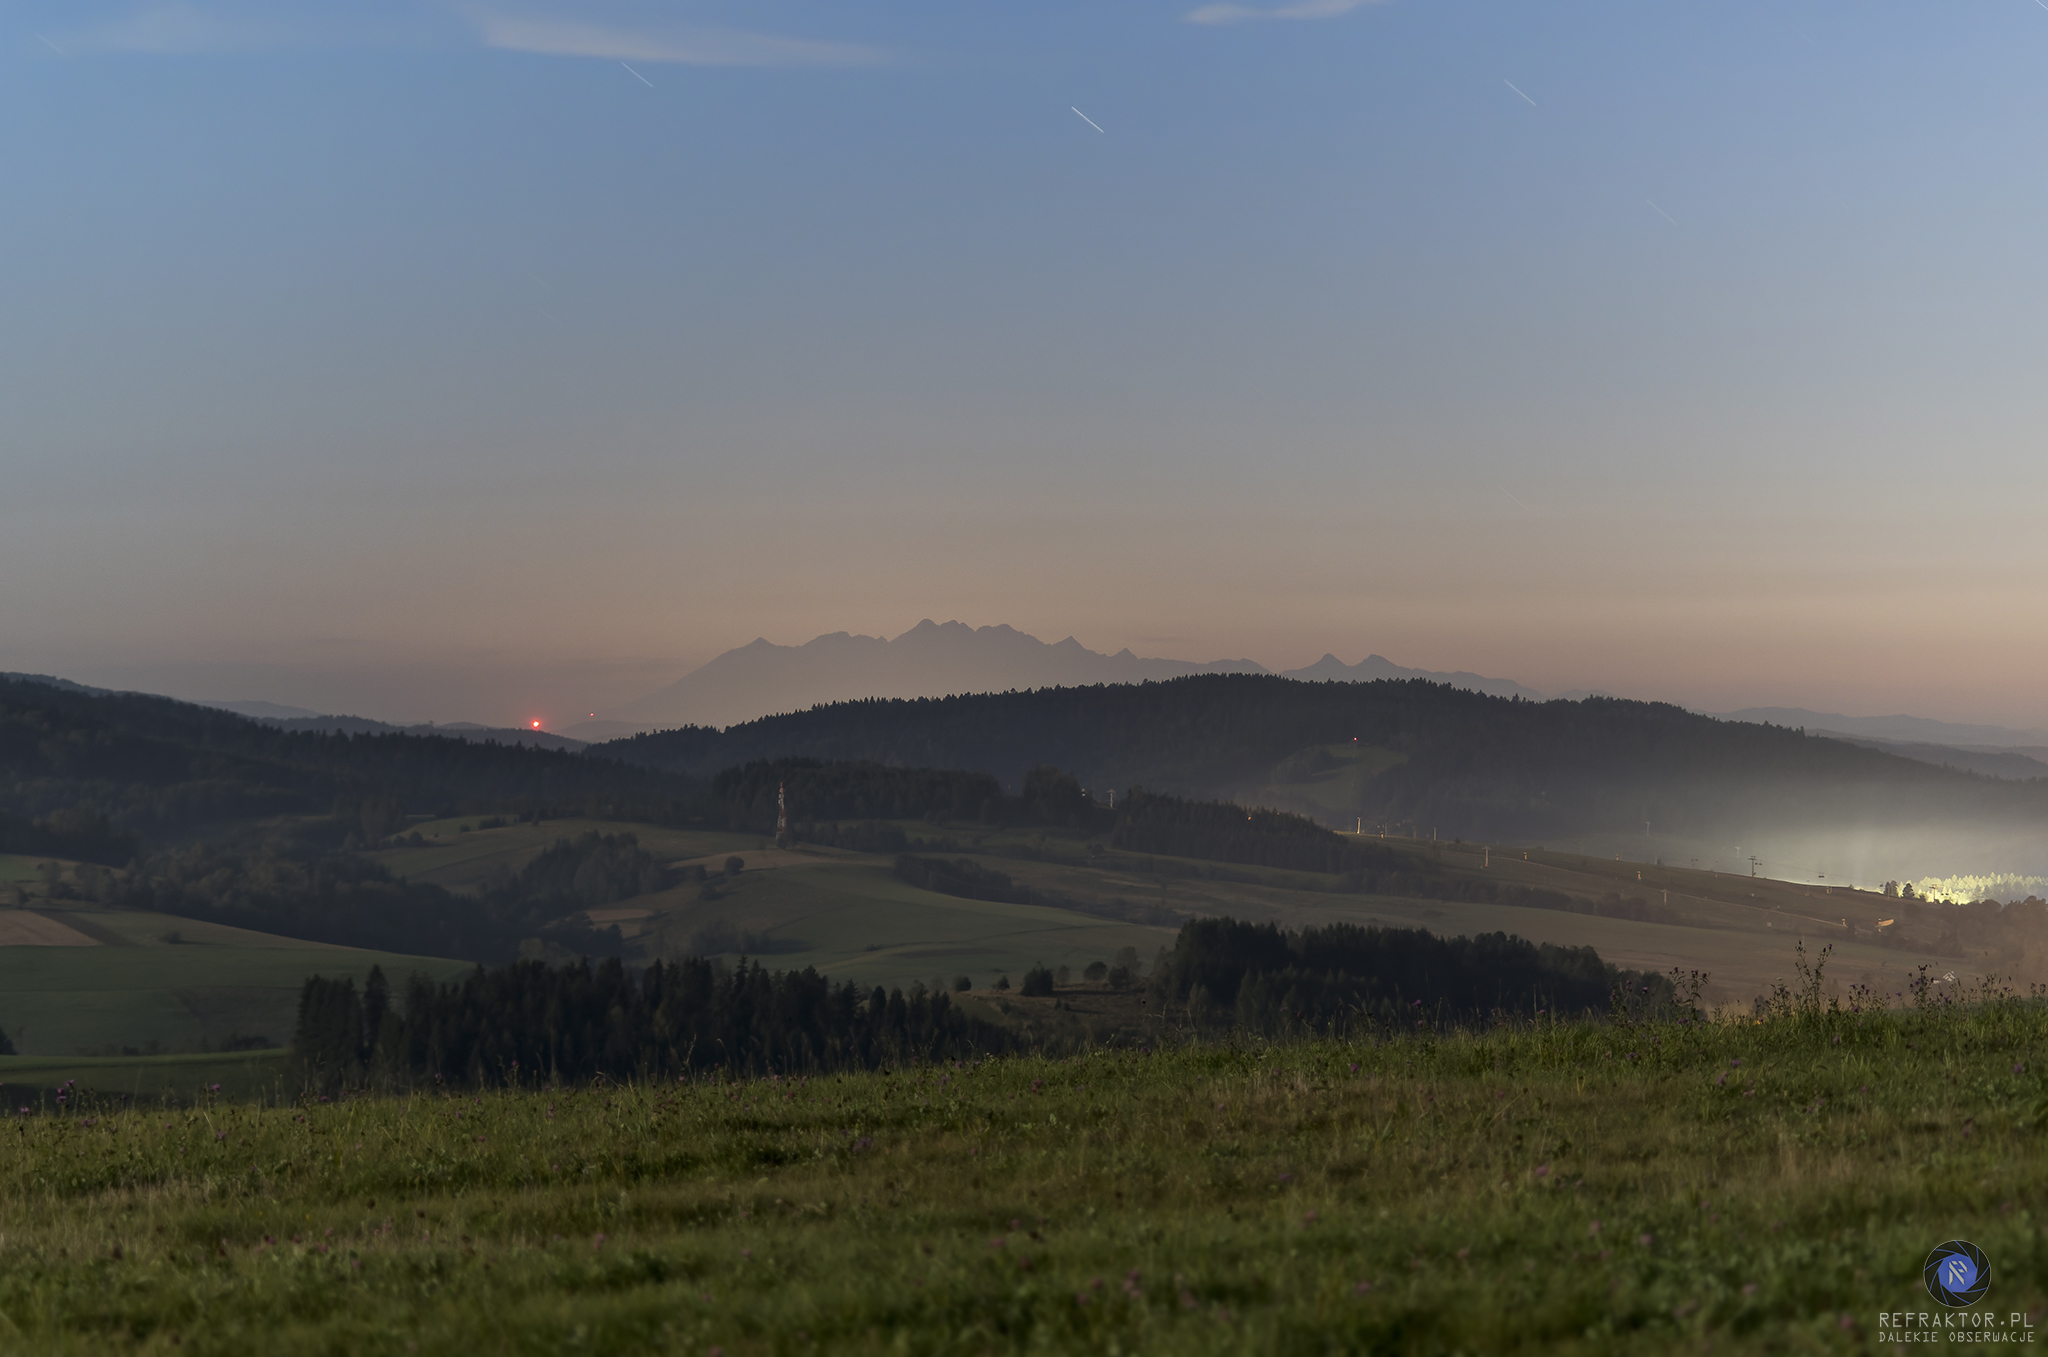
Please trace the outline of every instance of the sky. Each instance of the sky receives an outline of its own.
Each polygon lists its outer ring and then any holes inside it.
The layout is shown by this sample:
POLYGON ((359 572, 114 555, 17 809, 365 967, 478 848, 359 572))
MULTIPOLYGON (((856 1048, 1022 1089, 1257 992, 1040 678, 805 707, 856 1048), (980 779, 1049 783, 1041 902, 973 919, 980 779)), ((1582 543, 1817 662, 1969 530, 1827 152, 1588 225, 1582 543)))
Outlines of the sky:
POLYGON ((850 0, 156 3, 12 0, 0 28, 0 667, 201 699, 258 699, 392 720, 571 721, 650 693, 730 646, 956 619, 1149 655, 1302 666, 1325 652, 1727 709, 1762 704, 2048 727, 2042 548, 2048 340, 2048 4, 1516 3, 1464 0, 988 4, 850 0))

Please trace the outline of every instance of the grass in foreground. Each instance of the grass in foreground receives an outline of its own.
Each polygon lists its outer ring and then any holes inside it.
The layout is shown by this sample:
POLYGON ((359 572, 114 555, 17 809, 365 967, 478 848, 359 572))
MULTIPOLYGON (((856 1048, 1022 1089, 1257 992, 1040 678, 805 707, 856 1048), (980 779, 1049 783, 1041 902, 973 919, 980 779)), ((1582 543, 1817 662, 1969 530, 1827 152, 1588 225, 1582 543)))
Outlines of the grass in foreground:
POLYGON ((0 1168, 0 1346, 43 1352, 316 1353, 1293 1352, 1835 1352, 1871 1347, 1881 1311, 1932 1311, 1919 1272, 1929 1248, 1955 1236, 1978 1243, 1995 1269, 1985 1309, 2041 1320, 2048 1267, 2036 1214, 2048 1177, 2036 1125, 2048 1008, 2010 1000, 1961 1011, 1820 1014, 1751 1025, 1559 1026, 1460 1037, 1036 1059, 803 1080, 355 1098, 293 1107, 96 1110, 15 1119, 0 1168))

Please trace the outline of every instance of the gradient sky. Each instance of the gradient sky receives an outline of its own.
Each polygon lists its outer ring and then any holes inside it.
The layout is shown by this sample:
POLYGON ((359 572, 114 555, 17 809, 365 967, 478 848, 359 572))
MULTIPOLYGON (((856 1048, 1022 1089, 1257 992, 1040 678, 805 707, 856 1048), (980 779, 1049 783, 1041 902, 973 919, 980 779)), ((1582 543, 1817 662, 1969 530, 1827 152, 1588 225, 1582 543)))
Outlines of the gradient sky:
POLYGON ((2048 5, 1438 2, 1232 4, 634 3, 111 3, 13 0, 0 27, 0 666, 199 698, 256 698, 395 719, 572 720, 644 694, 729 646, 956 618, 1149 654, 1297 666, 1328 652, 1723 708, 1766 703, 2048 726, 2042 527, 2048 417, 2048 5))

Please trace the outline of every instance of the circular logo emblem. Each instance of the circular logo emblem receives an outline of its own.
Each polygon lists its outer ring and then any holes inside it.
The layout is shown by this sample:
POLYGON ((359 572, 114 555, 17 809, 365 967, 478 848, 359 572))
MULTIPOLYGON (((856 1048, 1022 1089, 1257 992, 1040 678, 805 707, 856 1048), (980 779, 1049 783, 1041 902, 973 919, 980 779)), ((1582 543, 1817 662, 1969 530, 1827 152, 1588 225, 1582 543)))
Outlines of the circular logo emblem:
POLYGON ((1992 1269, 1984 1253, 1968 1241, 1951 1240, 1938 1246, 1929 1254, 1924 1267, 1924 1279, 1929 1294, 1939 1303, 1954 1308, 1969 1306, 1980 1300, 1988 1290, 1992 1269))

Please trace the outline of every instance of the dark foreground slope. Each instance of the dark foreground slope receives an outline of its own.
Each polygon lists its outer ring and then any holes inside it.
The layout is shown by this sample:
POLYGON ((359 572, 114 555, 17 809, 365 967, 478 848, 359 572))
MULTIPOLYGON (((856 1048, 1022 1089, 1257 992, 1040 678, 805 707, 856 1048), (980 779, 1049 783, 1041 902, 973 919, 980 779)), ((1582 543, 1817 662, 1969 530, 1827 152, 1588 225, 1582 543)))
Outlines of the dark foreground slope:
POLYGON ((1155 683, 895 701, 846 702, 715 731, 691 728, 612 742, 596 752, 654 768, 699 774, 751 760, 796 756, 986 770, 1013 788, 1031 766, 1056 763, 1098 790, 1129 787, 1299 805, 1349 829, 1352 817, 1414 824, 1452 838, 1531 838, 1681 824, 1698 836, 1762 824, 1873 826, 1943 821, 2038 827, 2048 820, 2048 782, 2003 783, 1780 727, 1714 720, 1668 705, 1600 698, 1539 703, 1493 697, 1422 681, 1310 683, 1259 675, 1206 675, 1155 683), (1380 751, 1373 775, 1318 797, 1318 781, 1335 775, 1353 750, 1380 751))
POLYGON ((666 1081, 177 1110, 106 1105, 19 1118, 0 1168, 0 1327, 15 1350, 52 1353, 583 1354, 1243 1353, 1857 1353, 1889 1343, 1892 1316, 1933 1312, 1920 1268, 1941 1240, 1970 1239, 1991 1259, 1992 1286, 1962 1332, 2002 1343, 2037 1334, 2048 1289, 2034 1207, 2048 1190, 2038 1119, 2048 1018, 2036 1003, 2000 1001, 1970 1011, 1785 1012, 1758 1024, 1517 1024, 1481 1035, 1225 1046, 924 1065, 814 1079, 666 1081))

